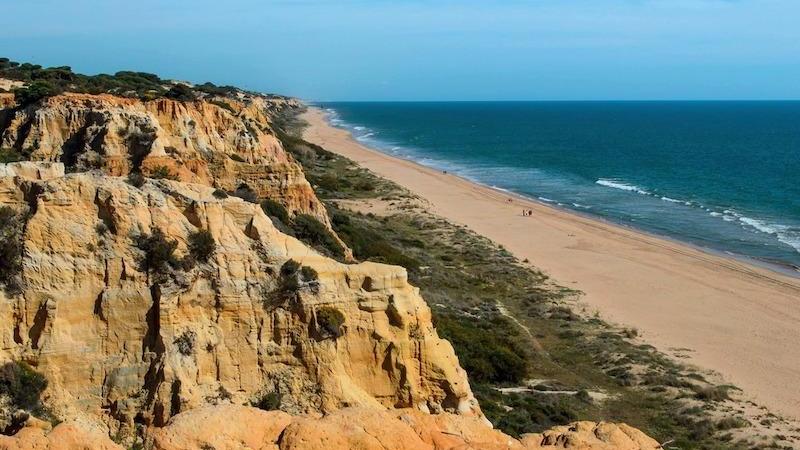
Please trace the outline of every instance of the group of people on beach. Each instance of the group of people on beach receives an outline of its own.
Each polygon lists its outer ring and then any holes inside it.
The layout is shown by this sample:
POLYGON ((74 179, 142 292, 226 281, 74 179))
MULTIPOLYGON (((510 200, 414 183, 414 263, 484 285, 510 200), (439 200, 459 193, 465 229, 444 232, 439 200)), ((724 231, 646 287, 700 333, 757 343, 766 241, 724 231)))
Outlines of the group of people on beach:
MULTIPOLYGON (((523 209, 523 211, 522 215, 525 216, 532 216, 533 214, 533 210, 523 209)), ((509 197, 507 200, 508 203, 513 203, 513 199, 509 197)))

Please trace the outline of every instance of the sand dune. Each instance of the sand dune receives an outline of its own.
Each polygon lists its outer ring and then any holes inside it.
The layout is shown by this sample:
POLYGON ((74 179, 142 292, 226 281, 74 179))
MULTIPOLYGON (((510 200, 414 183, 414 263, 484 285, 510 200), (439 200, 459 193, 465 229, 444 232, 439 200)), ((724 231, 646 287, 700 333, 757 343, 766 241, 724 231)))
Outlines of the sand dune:
POLYGON ((684 245, 515 197, 510 203, 509 195, 462 179, 372 150, 355 141, 347 131, 328 126, 323 111, 311 108, 304 116, 310 125, 305 134, 306 139, 350 158, 379 175, 394 181, 427 199, 436 213, 490 238, 547 273, 561 284, 585 292, 584 300, 608 320, 639 329, 645 340, 669 354, 677 349, 688 356, 687 362, 719 373, 728 381, 743 389, 746 395, 774 411, 796 419, 800 418, 800 280, 733 259, 718 256, 684 245), (522 208, 534 210, 531 217, 522 217, 522 208))

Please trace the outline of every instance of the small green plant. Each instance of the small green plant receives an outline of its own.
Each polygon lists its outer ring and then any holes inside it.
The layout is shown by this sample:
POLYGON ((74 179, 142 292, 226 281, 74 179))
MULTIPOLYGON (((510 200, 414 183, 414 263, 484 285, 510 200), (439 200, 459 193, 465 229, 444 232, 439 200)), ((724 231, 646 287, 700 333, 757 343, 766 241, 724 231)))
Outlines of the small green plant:
POLYGON ((203 262, 207 262, 216 249, 216 243, 211 233, 206 230, 200 230, 189 235, 189 245, 188 245, 190 253, 197 261, 203 262))
POLYGON ((48 80, 36 80, 29 83, 27 86, 14 89, 15 100, 22 105, 27 105, 35 103, 42 99, 60 94, 62 92, 61 88, 48 80))
POLYGON ((0 148, 0 163, 7 163, 16 162, 24 160, 24 158, 22 154, 11 148, 0 148))
POLYGON ((290 220, 288 212, 286 208, 280 203, 274 200, 270 199, 266 199, 261 202, 261 207, 264 212, 269 216, 276 218, 284 224, 289 224, 290 220))
POLYGON ((139 236, 136 241, 136 245, 144 254, 141 263, 142 270, 152 272, 162 272, 166 271, 171 267, 177 266, 178 262, 174 254, 178 244, 177 241, 168 239, 159 228, 155 228, 150 235, 144 234, 139 236))
POLYGON ((21 215, 11 208, 3 205, 0 209, 0 283, 3 284, 6 290, 13 293, 19 291, 21 285, 20 274, 22 270, 22 262, 23 250, 22 237, 24 224, 21 215))
POLYGON ((292 227, 296 237, 306 243, 321 249, 334 256, 341 257, 344 255, 344 249, 336 240, 332 233, 318 220, 313 216, 306 214, 300 214, 295 217, 292 227))
POLYGON ((224 101, 214 99, 209 101, 210 103, 215 105, 230 112, 231 114, 236 115, 236 111, 232 108, 230 104, 224 101))
POLYGON ((707 401, 718 402, 730 400, 729 391, 731 386, 726 386, 722 386, 704 387, 699 387, 695 386, 694 389, 696 398, 707 401))
POLYGON ((179 179, 178 175, 173 173, 170 169, 166 166, 161 165, 154 168, 149 172, 149 177, 155 179, 166 179, 174 181, 178 181, 179 179))
POLYGON ((193 353, 196 338, 196 334, 194 331, 188 330, 176 338, 173 342, 176 346, 179 352, 187 357, 193 353))
POLYGON ((307 266, 302 266, 300 271, 303 281, 308 282, 313 282, 318 281, 319 277, 318 272, 314 268, 307 266))
POLYGON ((342 327, 345 322, 345 318, 342 312, 335 308, 326 306, 316 310, 316 318, 318 329, 323 336, 326 337, 339 338, 342 334, 342 327))
MULTIPOLYGON (((14 361, 3 364, 0 368, 0 398, 6 397, 10 404, 9 411, 22 410, 30 414, 38 416, 47 416, 48 412, 40 401, 41 395, 48 385, 47 379, 41 374, 37 372, 26 363, 14 361)), ((7 429, 0 431, 9 434, 15 432, 22 424, 12 419, 7 429)))
POLYGON ((279 410, 281 403, 281 397, 279 393, 275 392, 268 392, 250 404, 253 406, 262 410, 269 411, 279 410))
POLYGON ((212 194, 215 198, 220 199, 225 199, 229 197, 227 193, 224 191, 219 189, 215 189, 212 194))
POLYGON ((192 88, 182 83, 177 83, 170 88, 164 95, 168 98, 179 101, 185 102, 192 101, 196 100, 196 96, 192 88))
POLYGON ((290 259, 282 265, 280 270, 280 274, 285 277, 296 273, 299 269, 301 267, 300 263, 292 259, 290 259))
POLYGON ((237 162, 243 163, 247 162, 245 158, 238 154, 232 154, 229 158, 237 162))

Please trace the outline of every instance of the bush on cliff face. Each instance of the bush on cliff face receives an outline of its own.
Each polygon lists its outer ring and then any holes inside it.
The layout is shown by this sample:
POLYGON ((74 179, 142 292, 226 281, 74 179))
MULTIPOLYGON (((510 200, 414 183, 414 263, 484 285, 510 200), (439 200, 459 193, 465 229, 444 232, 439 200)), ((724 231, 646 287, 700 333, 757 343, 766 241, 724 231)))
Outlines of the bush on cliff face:
POLYGON ((261 207, 264 212, 269 216, 276 218, 284 224, 289 224, 290 222, 289 214, 286 208, 280 203, 274 200, 270 199, 266 199, 261 202, 261 207))
POLYGON ((210 232, 206 230, 200 230, 189 235, 189 249, 192 257, 198 261, 207 262, 216 249, 216 243, 210 232))
POLYGON ((272 411, 280 409, 281 401, 281 397, 279 393, 275 392, 268 392, 250 404, 253 406, 262 410, 267 411, 272 411))
POLYGON ((18 292, 21 284, 20 275, 22 269, 22 262, 23 250, 22 237, 24 225, 24 220, 12 209, 3 205, 0 209, 0 284, 3 284, 6 290, 12 293, 18 292))
POLYGON ((341 214, 334 214, 332 220, 334 229, 337 233, 352 250, 355 257, 361 260, 371 260, 383 263, 402 266, 411 272, 417 272, 420 266, 420 262, 394 246, 375 230, 362 226, 355 221, 351 221, 348 217, 341 214))
POLYGON ((343 333, 341 328, 344 324, 345 318, 342 312, 335 308, 325 306, 316 311, 316 318, 318 329, 323 336, 324 337, 338 338, 343 333))
POLYGON ((23 425, 27 417, 14 414, 18 410, 22 410, 29 414, 40 416, 49 415, 41 402, 40 398, 48 383, 44 376, 35 371, 28 365, 22 362, 10 362, 0 366, 0 404, 5 403, 5 407, 0 410, 0 431, 4 434, 13 434, 23 425))
POLYGON ((192 88, 182 83, 179 83, 172 86, 164 95, 168 98, 175 100, 182 101, 192 101, 196 100, 196 96, 192 88))
POLYGON ((16 162, 24 160, 24 156, 15 150, 11 148, 0 148, 0 163, 5 163, 16 162))
POLYGON ((175 174, 166 166, 158 166, 150 170, 149 177, 155 179, 165 179, 174 181, 178 181, 179 177, 175 174))
POLYGON ((144 234, 139 236, 136 241, 136 245, 144 254, 141 263, 142 270, 148 272, 163 272, 169 270, 169 268, 177 266, 178 262, 174 254, 178 244, 177 241, 168 239, 160 229, 155 228, 150 235, 144 234))
POLYGON ((338 257, 344 256, 344 250, 341 245, 337 242, 332 233, 318 220, 314 217, 306 214, 298 214, 293 221, 292 228, 296 237, 304 242, 324 251, 329 254, 338 257))
POLYGON ((36 80, 23 87, 14 89, 15 100, 22 105, 26 105, 35 103, 44 98, 57 95, 63 92, 61 88, 49 81, 45 80, 36 80))

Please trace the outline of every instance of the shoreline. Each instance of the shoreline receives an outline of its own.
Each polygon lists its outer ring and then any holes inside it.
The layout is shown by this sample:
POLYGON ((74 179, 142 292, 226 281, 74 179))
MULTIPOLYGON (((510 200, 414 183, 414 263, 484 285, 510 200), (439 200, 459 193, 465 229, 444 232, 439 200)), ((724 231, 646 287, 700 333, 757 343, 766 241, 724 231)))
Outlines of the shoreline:
POLYGON ((584 292, 581 300, 611 322, 637 328, 645 341, 667 354, 684 358, 686 362, 716 373, 744 390, 746 396, 776 412, 795 419, 800 418, 800 390, 791 387, 800 385, 800 348, 794 344, 800 339, 800 280, 788 274, 771 270, 730 255, 718 255, 700 248, 531 199, 524 196, 486 186, 372 149, 354 139, 348 131, 328 124, 325 111, 312 107, 301 117, 310 124, 304 134, 305 139, 351 159, 360 165, 408 189, 428 201, 433 213, 465 226, 505 247, 521 260, 528 259, 531 265, 543 271, 557 283, 584 292), (523 208, 533 210, 532 217, 524 217, 519 213, 523 208))

